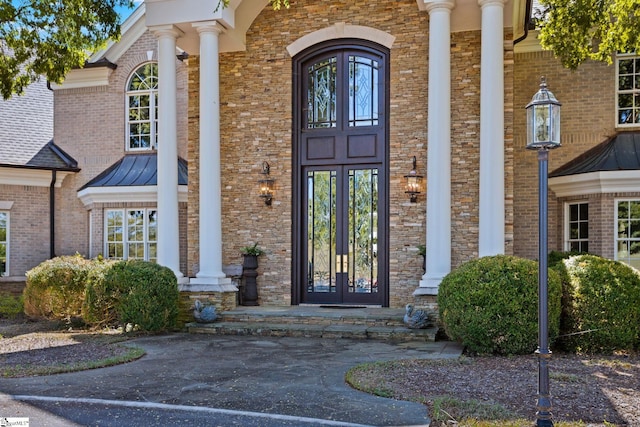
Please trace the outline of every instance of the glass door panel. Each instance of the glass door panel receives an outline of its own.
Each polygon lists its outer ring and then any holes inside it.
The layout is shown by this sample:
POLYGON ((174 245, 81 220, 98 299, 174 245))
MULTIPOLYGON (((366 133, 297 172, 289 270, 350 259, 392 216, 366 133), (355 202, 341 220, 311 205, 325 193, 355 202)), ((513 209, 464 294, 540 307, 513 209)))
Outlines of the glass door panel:
POLYGON ((310 169, 305 172, 306 180, 306 270, 305 302, 340 304, 363 303, 380 304, 378 292, 378 249, 379 175, 378 168, 367 168, 357 169, 344 166, 336 166, 328 170, 317 168, 310 169))
POLYGON ((336 293, 336 270, 333 261, 336 257, 336 228, 337 224, 336 211, 337 203, 336 170, 307 171, 307 289, 308 293, 336 293))
POLYGON ((349 252, 348 293, 374 293, 378 292, 377 283, 378 275, 377 248, 378 224, 378 169, 351 169, 348 173, 348 248, 349 252))

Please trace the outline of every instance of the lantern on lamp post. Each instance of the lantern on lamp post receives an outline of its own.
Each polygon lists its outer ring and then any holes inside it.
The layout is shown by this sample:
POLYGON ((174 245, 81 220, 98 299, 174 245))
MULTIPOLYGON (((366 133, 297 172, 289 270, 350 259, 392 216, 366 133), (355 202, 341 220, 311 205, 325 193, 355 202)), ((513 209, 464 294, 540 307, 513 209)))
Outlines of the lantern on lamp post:
POLYGON ((538 274, 538 348, 536 352, 538 359, 538 394, 536 404, 536 427, 553 427, 551 408, 551 396, 549 390, 549 368, 548 364, 551 357, 548 341, 548 243, 547 239, 548 227, 548 156, 549 150, 560 146, 560 104, 554 96, 547 88, 546 79, 542 76, 539 90, 533 97, 530 103, 526 106, 527 114, 527 149, 538 150, 539 192, 539 229, 538 274))

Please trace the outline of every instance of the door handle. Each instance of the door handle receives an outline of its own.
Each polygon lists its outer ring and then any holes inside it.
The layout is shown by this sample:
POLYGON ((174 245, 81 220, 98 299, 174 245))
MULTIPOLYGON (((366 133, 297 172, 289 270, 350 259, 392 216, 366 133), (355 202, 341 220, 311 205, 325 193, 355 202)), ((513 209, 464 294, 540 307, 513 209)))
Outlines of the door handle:
POLYGON ((348 255, 346 254, 337 254, 336 257, 336 273, 348 273, 348 255))

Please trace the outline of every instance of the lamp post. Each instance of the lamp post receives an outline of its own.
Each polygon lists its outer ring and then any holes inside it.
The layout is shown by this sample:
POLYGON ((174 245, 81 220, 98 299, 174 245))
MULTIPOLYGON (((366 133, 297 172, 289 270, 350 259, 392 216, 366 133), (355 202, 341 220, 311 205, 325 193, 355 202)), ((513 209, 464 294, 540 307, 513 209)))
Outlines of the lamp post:
POLYGON ((547 88, 546 79, 542 76, 539 90, 533 97, 530 103, 526 106, 527 114, 527 149, 538 150, 539 192, 539 235, 538 278, 538 348, 536 352, 538 359, 538 395, 536 405, 536 427, 543 427, 553 426, 551 407, 551 398, 549 390, 549 370, 548 363, 551 357, 551 352, 548 347, 548 272, 547 265, 548 199, 548 151, 560 146, 560 104, 554 96, 547 88))

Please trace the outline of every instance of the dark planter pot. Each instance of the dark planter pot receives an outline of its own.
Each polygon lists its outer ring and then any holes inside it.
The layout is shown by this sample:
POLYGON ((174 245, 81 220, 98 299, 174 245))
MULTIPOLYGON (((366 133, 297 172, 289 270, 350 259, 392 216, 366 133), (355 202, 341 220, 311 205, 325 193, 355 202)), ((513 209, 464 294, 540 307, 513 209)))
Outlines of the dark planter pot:
POLYGON ((258 266, 258 257, 254 255, 243 255, 243 277, 244 283, 242 305, 247 306, 259 306, 258 299, 257 284, 256 279, 258 275, 256 270, 258 266))

